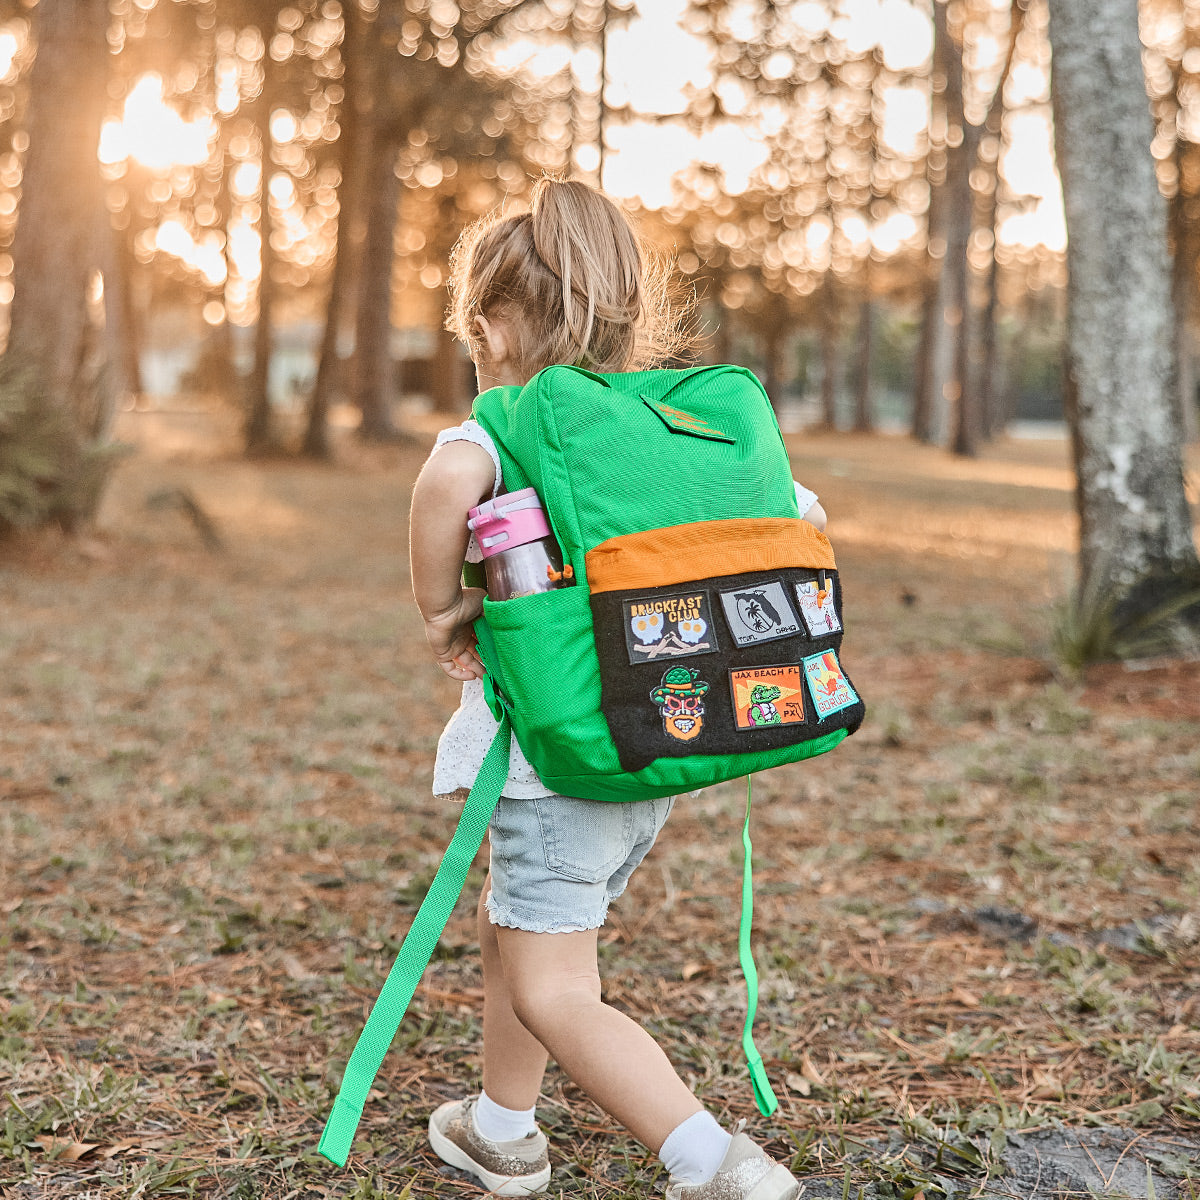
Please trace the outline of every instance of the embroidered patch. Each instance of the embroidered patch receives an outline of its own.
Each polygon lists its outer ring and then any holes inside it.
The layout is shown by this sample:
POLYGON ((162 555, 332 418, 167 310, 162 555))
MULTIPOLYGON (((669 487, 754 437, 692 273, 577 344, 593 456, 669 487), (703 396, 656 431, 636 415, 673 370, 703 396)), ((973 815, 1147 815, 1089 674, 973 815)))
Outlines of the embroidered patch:
POLYGON ((678 741, 685 742, 696 739, 703 729, 705 708, 703 698, 709 690, 709 683, 698 678, 699 673, 696 669, 683 666, 675 666, 665 671, 659 686, 650 693, 651 700, 659 707, 666 735, 678 741))
POLYGON ((630 663, 651 661, 655 659, 684 657, 713 652, 717 647, 707 592, 638 598, 624 601, 622 607, 624 632, 630 663))
POLYGON ((739 647, 795 635, 802 629, 786 596, 783 582, 772 581, 762 584, 754 584, 734 591, 721 593, 721 599, 730 630, 739 647))
POLYGON ((706 439, 732 443, 736 443, 735 437, 711 426, 703 417, 674 407, 662 401, 657 401, 643 395, 643 401, 670 429, 706 439))
POLYGON ((729 674, 736 724, 739 729, 746 729, 804 723, 803 673, 799 665, 782 665, 732 670, 729 674))
POLYGON ((834 598, 834 579, 828 579, 825 591, 822 590, 818 581, 803 582, 795 584, 795 590, 801 617, 811 637, 822 637, 842 630, 842 624, 837 614, 834 598))
POLYGON ((843 673, 835 652, 829 650, 823 653, 805 658, 802 663, 819 721, 858 702, 859 698, 843 673))

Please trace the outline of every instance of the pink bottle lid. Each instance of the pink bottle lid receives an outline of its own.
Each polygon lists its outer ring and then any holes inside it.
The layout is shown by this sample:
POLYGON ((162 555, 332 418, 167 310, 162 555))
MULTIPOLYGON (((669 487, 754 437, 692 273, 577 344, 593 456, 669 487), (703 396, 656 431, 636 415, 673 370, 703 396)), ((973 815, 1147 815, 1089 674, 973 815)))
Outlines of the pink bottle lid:
POLYGON ((513 492, 504 494, 469 510, 467 527, 474 533, 484 559, 517 546, 542 539, 551 533, 543 508, 534 488, 526 488, 513 492))

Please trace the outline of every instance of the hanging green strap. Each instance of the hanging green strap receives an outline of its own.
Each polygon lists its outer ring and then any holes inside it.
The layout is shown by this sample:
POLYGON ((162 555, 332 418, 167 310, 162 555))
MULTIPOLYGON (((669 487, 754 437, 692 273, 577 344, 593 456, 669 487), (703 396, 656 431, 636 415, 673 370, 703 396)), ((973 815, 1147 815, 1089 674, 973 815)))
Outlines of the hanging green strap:
POLYGON ((480 847, 508 775, 511 726, 507 712, 500 708, 500 724, 463 809, 458 826, 378 996, 345 1069, 342 1084, 318 1146, 318 1152, 339 1167, 345 1165, 370 1088, 465 883, 466 876, 480 847))
POLYGON ((762 1058, 753 1040, 752 1029, 757 1010, 758 996, 758 977, 751 947, 751 932, 753 909, 752 852, 750 834, 750 823, 752 792, 752 777, 748 777, 746 811, 742 837, 744 853, 742 907, 739 931, 739 957, 747 989, 747 1012, 742 1041, 757 1106, 762 1114, 768 1116, 779 1106, 768 1079, 762 1058))

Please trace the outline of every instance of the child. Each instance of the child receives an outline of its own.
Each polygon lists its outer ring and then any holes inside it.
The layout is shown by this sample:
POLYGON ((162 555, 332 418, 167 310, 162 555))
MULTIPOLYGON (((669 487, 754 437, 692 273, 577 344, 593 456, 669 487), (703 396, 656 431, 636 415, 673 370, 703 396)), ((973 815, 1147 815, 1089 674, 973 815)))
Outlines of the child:
MULTIPOLYGON (((551 1177, 546 1138, 535 1124, 534 1112, 549 1054, 592 1099, 660 1157, 670 1176, 667 1200, 793 1200, 800 1188, 794 1177, 743 1134, 730 1135, 706 1112, 646 1030, 602 1001, 596 943, 609 906, 652 846, 674 800, 611 803, 558 796, 544 787, 513 741, 507 783, 490 825, 491 862, 477 910, 484 983, 482 1092, 476 1097, 443 1104, 431 1117, 428 1136, 437 1155, 503 1196, 545 1191, 551 1177)), ((622 212, 602 194, 582 183, 544 179, 535 187, 530 212, 481 222, 465 234, 455 254, 449 326, 469 347, 481 388, 522 384, 547 365, 572 364, 610 373, 656 365, 678 348, 678 315, 622 212)), ((414 593, 434 656, 447 675, 464 683, 462 702, 438 743, 434 793, 455 793, 471 787, 497 726, 484 697, 471 623, 481 612, 481 592, 460 586, 461 565, 468 551, 467 510, 501 491, 501 468, 494 444, 480 425, 470 422, 442 433, 414 488, 411 519, 411 559, 414 593)), ((814 494, 796 486, 801 512, 821 528, 826 520, 814 494)))

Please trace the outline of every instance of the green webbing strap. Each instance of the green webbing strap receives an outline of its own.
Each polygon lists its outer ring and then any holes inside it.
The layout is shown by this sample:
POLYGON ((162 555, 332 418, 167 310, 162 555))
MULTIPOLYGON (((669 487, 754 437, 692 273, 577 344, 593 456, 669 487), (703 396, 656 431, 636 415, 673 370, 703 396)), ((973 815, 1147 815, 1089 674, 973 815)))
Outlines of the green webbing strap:
POLYGON ((501 710, 500 725, 463 809, 458 826, 378 996, 345 1069, 342 1084, 318 1146, 318 1152, 337 1166, 344 1166, 371 1086, 465 883, 466 876, 479 849, 508 775, 511 727, 507 712, 501 710))
POLYGON ((739 932, 739 957, 747 988, 747 1012, 742 1041, 757 1106, 762 1114, 768 1116, 779 1106, 768 1079, 762 1058, 753 1040, 752 1027, 756 1016, 758 997, 758 976, 751 949, 751 930, 753 910, 752 851, 750 835, 750 822, 752 791, 752 777, 748 777, 746 812, 742 837, 744 853, 742 908, 739 932))

